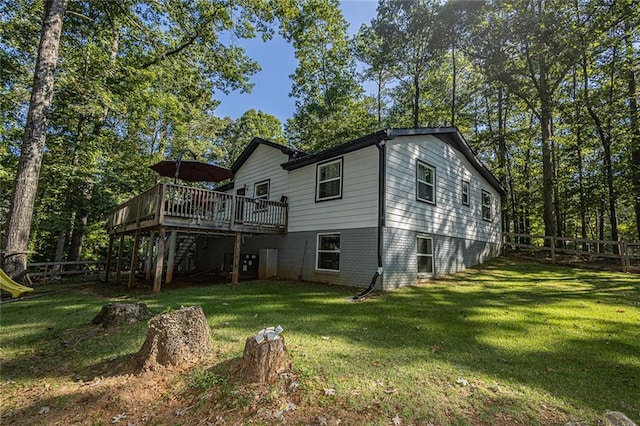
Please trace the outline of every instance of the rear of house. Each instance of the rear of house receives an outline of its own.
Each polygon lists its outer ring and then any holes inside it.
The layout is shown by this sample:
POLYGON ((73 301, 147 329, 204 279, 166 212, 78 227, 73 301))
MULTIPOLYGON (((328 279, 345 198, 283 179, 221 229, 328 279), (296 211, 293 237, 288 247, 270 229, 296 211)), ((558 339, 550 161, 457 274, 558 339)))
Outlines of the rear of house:
MULTIPOLYGON (((382 271, 375 288, 388 289, 412 284, 420 280, 455 272, 496 256, 499 252, 501 231, 500 198, 503 189, 493 175, 474 157, 465 141, 455 128, 387 129, 312 155, 255 138, 232 167, 236 179, 224 190, 253 197, 289 202, 287 235, 244 235, 241 248, 242 258, 241 272, 249 276, 256 274, 261 252, 275 262, 274 274, 281 278, 315 281, 366 288, 376 271, 382 271)), ((226 267, 233 249, 232 237, 203 237, 198 243, 198 268, 226 267)))

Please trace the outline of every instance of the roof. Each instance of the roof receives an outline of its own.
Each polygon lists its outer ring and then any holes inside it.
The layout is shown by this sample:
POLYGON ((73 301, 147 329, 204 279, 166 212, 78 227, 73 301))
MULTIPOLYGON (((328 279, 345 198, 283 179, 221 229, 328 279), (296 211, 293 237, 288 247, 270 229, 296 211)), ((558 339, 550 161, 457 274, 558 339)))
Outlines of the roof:
POLYGON ((279 150, 284 154, 288 155, 290 160, 302 156, 308 156, 308 153, 298 150, 263 139, 258 137, 254 137, 247 147, 246 147, 238 158, 231 167, 231 171, 235 174, 256 149, 260 144, 279 150))
MULTIPOLYGON (((461 152, 469 162, 500 194, 505 195, 506 191, 497 178, 493 175, 489 169, 485 167, 475 155, 456 127, 442 127, 440 128, 390 128, 373 133, 331 148, 321 151, 317 153, 291 159, 287 162, 282 164, 283 168, 288 171, 296 169, 373 145, 383 141, 396 139, 397 137, 431 135, 441 140, 461 152)), ((232 167, 232 171, 235 171, 236 162, 232 167)))

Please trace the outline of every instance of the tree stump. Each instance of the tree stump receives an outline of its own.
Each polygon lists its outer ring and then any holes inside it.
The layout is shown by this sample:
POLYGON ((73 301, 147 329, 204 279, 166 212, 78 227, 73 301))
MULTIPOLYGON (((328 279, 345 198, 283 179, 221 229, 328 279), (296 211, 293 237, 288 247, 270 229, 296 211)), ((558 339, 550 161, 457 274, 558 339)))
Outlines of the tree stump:
POLYGON ((125 303, 110 303, 103 306, 101 310, 91 321, 92 324, 101 324, 105 329, 111 326, 124 325, 131 325, 137 322, 151 318, 151 314, 147 307, 144 303, 129 304, 125 303))
POLYGON ((176 366, 200 360, 210 353, 211 345, 210 329, 201 306, 192 307, 184 307, 177 311, 168 312, 155 316, 150 320, 146 340, 136 356, 136 367, 139 371, 154 370, 159 367, 176 366))
POLYGON ((246 342, 240 372, 243 380, 247 383, 273 383, 278 379, 280 375, 286 372, 290 369, 290 364, 287 357, 284 338, 281 334, 276 340, 264 340, 258 343, 254 337, 248 338, 246 342))

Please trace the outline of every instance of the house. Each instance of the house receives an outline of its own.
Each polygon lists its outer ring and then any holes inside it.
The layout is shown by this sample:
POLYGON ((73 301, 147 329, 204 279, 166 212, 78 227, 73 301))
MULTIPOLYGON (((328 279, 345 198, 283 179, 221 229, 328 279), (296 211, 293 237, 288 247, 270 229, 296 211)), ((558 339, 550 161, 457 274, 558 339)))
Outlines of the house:
MULTIPOLYGON (((273 273, 283 279, 300 279, 366 288, 378 271, 376 288, 385 290, 413 284, 419 281, 460 271, 498 255, 501 244, 501 198, 505 191, 495 177, 475 156, 457 128, 386 129, 314 154, 308 154, 255 137, 233 165, 234 181, 217 190, 226 194, 251 200, 251 215, 269 214, 267 203, 286 203, 288 208, 285 232, 271 233, 245 231, 234 235, 221 233, 200 236, 196 245, 196 269, 207 270, 215 266, 230 267, 232 253, 242 253, 240 273, 255 270, 261 252, 277 259, 273 273)), ((239 206, 234 214, 246 215, 246 207, 239 206)))

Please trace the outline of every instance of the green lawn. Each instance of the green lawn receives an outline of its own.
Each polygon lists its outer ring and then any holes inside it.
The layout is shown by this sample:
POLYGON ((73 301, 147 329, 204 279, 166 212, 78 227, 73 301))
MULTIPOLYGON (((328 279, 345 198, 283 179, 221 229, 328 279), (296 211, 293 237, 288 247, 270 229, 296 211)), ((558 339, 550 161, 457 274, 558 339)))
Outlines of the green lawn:
MULTIPOLYGON (((127 293, 126 289, 106 284, 44 287, 42 297, 1 305, 0 359, 2 363, 0 390, 0 409, 7 417, 21 408, 38 412, 38 401, 25 408, 26 392, 44 383, 53 388, 86 381, 109 373, 114 358, 125 360, 140 349, 146 333, 146 324, 105 332, 87 324, 104 303, 115 301, 144 301, 154 313, 189 305, 201 305, 210 323, 216 354, 211 361, 182 374, 174 383, 174 399, 202 401, 189 411, 192 421, 223 415, 230 419, 268 423, 261 415, 245 408, 253 403, 244 388, 229 382, 225 368, 242 355, 245 339, 266 326, 282 325, 299 388, 275 387, 261 396, 264 406, 294 399, 296 407, 283 415, 294 423, 310 423, 316 416, 351 423, 390 424, 395 417, 405 424, 561 424, 569 420, 595 421, 606 409, 621 411, 640 423, 640 278, 635 275, 551 266, 504 257, 478 268, 420 286, 380 294, 361 303, 349 303, 345 298, 356 293, 353 289, 284 281, 246 282, 236 287, 222 284, 165 290, 159 295, 127 293), (213 391, 215 402, 206 402, 213 391)), ((76 396, 46 400, 51 406, 72 404, 76 396)), ((167 419, 156 424, 182 423, 187 420, 167 419)), ((110 423, 110 417, 96 422, 110 423)))

